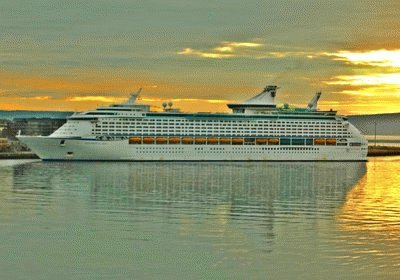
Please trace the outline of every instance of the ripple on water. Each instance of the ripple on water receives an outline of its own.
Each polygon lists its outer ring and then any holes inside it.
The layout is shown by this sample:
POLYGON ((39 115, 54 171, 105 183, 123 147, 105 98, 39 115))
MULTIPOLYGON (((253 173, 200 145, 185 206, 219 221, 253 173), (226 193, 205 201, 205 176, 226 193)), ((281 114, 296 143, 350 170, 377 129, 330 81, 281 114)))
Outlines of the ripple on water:
POLYGON ((105 278, 193 278, 227 278, 278 279, 303 278, 312 279, 377 277, 390 279, 396 275, 400 261, 400 198, 399 187, 400 161, 395 158, 382 160, 377 158, 367 163, 114 163, 35 162, 0 164, 0 179, 4 182, 0 187, 0 223, 4 228, 0 233, 0 265, 8 269, 1 271, 9 278, 22 278, 25 274, 38 278, 105 278))

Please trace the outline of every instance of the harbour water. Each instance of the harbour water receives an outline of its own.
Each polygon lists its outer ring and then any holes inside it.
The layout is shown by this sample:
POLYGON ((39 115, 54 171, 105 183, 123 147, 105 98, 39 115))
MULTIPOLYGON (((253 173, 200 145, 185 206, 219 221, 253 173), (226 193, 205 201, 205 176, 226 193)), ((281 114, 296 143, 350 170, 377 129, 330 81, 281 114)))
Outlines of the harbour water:
POLYGON ((371 158, 369 162, 249 163, 137 163, 8 161, 0 161, 0 279, 400 279, 400 157, 371 158))

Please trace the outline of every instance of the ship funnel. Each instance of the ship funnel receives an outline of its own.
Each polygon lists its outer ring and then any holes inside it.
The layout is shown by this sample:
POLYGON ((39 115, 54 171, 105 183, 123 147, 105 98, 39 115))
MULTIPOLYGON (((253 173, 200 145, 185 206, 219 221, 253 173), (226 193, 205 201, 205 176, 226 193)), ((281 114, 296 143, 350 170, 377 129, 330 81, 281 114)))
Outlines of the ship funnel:
POLYGON ((248 104, 267 105, 275 105, 275 102, 276 92, 278 88, 277 86, 273 85, 267 85, 261 93, 245 101, 244 104, 248 104))
POLYGON ((142 90, 142 88, 140 88, 137 92, 131 93, 130 97, 127 102, 124 102, 130 104, 134 104, 136 100, 139 96, 142 90))
POLYGON ((320 97, 322 93, 321 92, 317 92, 313 98, 312 98, 307 107, 308 110, 312 111, 316 111, 317 109, 317 104, 320 97))
POLYGON ((267 93, 267 92, 271 94, 269 95, 273 98, 276 96, 276 92, 278 88, 277 86, 273 85, 269 85, 265 87, 263 91, 263 93, 267 93))

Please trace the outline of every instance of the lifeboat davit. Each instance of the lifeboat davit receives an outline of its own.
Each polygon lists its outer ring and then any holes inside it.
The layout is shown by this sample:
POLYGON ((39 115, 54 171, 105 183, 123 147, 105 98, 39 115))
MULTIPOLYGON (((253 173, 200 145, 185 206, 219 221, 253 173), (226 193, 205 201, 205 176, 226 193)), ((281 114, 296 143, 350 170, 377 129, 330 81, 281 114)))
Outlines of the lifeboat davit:
POLYGON ((326 139, 326 145, 336 145, 336 139, 331 139, 333 138, 329 139, 326 139))
POLYGON ((167 138, 163 137, 157 137, 156 140, 156 144, 166 144, 168 140, 167 138))
POLYGON ((206 142, 206 138, 195 138, 195 144, 205 144, 206 142))
POLYGON ((193 138, 189 137, 186 137, 182 138, 182 144, 193 144, 193 138))
POLYGON ((268 144, 271 145, 278 145, 279 143, 279 139, 277 138, 269 138, 268 140, 268 144))
POLYGON ((259 145, 266 145, 268 141, 268 139, 264 138, 257 138, 256 140, 256 144, 259 145))
POLYGON ((168 142, 170 143, 168 144, 179 144, 180 142, 180 138, 178 137, 170 137, 168 142))
POLYGON ((220 138, 219 141, 220 144, 231 144, 231 139, 229 138, 220 138))
POLYGON ((155 138, 153 137, 143 137, 143 143, 146 144, 154 144, 155 138))
POLYGON ((218 138, 208 138, 207 140, 207 144, 218 144, 218 138))
POLYGON ((232 138, 232 145, 242 145, 244 141, 243 138, 232 138))
POLYGON ((129 141, 129 144, 141 144, 142 142, 142 138, 140 137, 130 137, 128 141, 129 141))
POLYGON ((321 138, 318 138, 314 139, 314 144, 317 145, 325 145, 326 141, 326 140, 321 138))

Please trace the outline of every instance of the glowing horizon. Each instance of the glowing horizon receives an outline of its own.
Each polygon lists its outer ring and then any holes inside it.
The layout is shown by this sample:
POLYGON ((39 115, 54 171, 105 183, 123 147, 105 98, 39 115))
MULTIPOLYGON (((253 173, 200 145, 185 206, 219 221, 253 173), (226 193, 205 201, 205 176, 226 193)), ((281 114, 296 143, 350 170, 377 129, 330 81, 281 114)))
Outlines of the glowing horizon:
MULTIPOLYGON (((17 95, 18 89, 2 89, 1 93, 6 102, 0 102, 0 109, 7 110, 37 110, 78 111, 93 109, 101 104, 105 105, 122 102, 127 99, 129 93, 134 91, 128 80, 120 80, 114 84, 98 80, 88 82, 51 79, 46 79, 23 75, 18 78, 14 75, 3 75, 3 82, 8 82, 19 85, 21 92, 17 95), (47 94, 32 94, 29 90, 43 91, 47 94), (50 95, 50 91, 60 92, 56 95, 50 95), (75 94, 70 94, 69 91, 75 91, 75 94), (108 90, 114 92, 105 94, 108 90), (23 92, 29 89, 27 93, 23 92)), ((371 113, 394 113, 400 111, 393 98, 397 97, 400 101, 400 75, 394 74, 345 75, 334 76, 322 83, 328 86, 336 86, 343 89, 329 93, 325 91, 319 103, 320 108, 325 110, 333 108, 343 114, 365 114, 366 108, 371 113), (363 97, 367 101, 355 103, 347 100, 333 100, 329 97, 335 94, 340 94, 340 96, 353 96, 357 98, 363 97), (370 100, 375 98, 379 95, 380 101, 371 104, 370 100)), ((243 94, 234 94, 235 98, 196 98, 184 92, 194 91, 187 85, 178 85, 163 83, 156 85, 148 81, 139 102, 148 104, 155 108, 161 108, 162 101, 173 101, 175 105, 185 111, 209 111, 230 112, 225 103, 242 101, 258 93, 263 87, 246 88, 243 94), (174 91, 180 92, 177 97, 174 91), (159 95, 160 91, 165 93, 159 95)), ((314 92, 308 92, 304 97, 304 101, 299 103, 283 90, 279 90, 278 97, 279 102, 306 106, 308 100, 312 98, 314 92)), ((229 91, 235 92, 235 86, 229 87, 216 87, 221 97, 229 95, 229 91)), ((209 90, 205 85, 195 89, 196 92, 213 92, 213 86, 209 90)))
POLYGON ((28 7, 19 1, 5 2, 0 11, 0 23, 3 27, 0 45, 0 109, 57 110, 71 111, 92 109, 103 103, 108 104, 121 101, 132 92, 143 88, 142 98, 156 108, 162 104, 158 100, 171 100, 184 111, 228 111, 224 100, 244 100, 256 94, 267 84, 279 85, 278 101, 282 103, 307 104, 316 91, 322 91, 321 108, 326 110, 325 104, 335 104, 334 109, 343 114, 356 113, 378 113, 399 112, 400 95, 400 37, 398 20, 400 13, 398 1, 390 0, 380 3, 371 1, 333 3, 322 0, 311 10, 308 1, 302 0, 290 4, 267 0, 262 2, 256 1, 238 2, 233 5, 227 0, 203 3, 189 1, 185 4, 161 1, 137 3, 128 1, 102 2, 86 1, 67 4, 48 0, 37 0, 28 7), (315 17, 311 11, 317 11, 319 16, 315 17))

